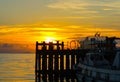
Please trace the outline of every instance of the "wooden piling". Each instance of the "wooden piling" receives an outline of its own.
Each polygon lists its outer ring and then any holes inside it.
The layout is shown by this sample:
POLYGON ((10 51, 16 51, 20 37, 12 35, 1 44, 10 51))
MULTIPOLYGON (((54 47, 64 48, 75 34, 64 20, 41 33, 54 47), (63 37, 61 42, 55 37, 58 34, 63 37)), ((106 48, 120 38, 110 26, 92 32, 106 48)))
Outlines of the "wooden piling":
POLYGON ((66 70, 69 70, 69 64, 70 64, 69 60, 69 56, 70 55, 66 54, 66 70))
POLYGON ((73 71, 73 65, 75 65, 75 54, 71 54, 71 61, 72 59, 71 64, 71 68, 73 71))

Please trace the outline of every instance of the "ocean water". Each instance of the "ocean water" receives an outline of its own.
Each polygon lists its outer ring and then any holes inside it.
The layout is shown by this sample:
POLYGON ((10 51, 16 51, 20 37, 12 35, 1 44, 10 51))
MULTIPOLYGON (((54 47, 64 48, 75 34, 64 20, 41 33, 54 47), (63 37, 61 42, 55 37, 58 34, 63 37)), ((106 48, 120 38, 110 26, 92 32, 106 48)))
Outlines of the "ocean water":
MULTIPOLYGON (((4 54, 6 53, 0 53, 0 82, 35 82, 35 54, 33 53, 22 54, 24 53, 20 54, 22 53, 16 53, 12 54, 14 53, 10 53, 4 54)), ((65 78, 61 80, 60 78, 57 82, 77 82, 76 80, 74 81, 72 79, 68 79, 65 78)), ((47 80, 47 82, 55 82, 57 81, 51 81, 47 80)), ((43 82, 42 78, 41 77, 41 82, 43 82)))
POLYGON ((26 54, 20 54, 22 53, 13 54, 9 53, 11 54, 6 54, 0 53, 0 82, 35 82, 35 74, 34 76, 35 72, 34 74, 35 64, 35 54, 30 54, 32 53, 26 54))

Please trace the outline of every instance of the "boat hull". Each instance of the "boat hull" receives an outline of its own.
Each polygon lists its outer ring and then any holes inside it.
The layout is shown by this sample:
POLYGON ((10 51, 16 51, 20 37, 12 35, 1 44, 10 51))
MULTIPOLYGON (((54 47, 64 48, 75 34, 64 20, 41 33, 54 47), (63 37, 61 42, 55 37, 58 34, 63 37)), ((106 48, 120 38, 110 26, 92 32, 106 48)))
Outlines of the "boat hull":
POLYGON ((83 65, 79 63, 79 65, 75 65, 74 68, 75 71, 76 69, 76 75, 78 79, 79 82, 120 82, 120 71, 119 70, 115 71, 117 70, 113 71, 114 70, 101 69, 89 66, 85 65, 83 65))
POLYGON ((84 74, 77 73, 76 75, 79 82, 120 82, 120 81, 110 81, 99 79, 87 76, 83 75, 84 74), (84 76, 84 81, 83 79, 84 76))

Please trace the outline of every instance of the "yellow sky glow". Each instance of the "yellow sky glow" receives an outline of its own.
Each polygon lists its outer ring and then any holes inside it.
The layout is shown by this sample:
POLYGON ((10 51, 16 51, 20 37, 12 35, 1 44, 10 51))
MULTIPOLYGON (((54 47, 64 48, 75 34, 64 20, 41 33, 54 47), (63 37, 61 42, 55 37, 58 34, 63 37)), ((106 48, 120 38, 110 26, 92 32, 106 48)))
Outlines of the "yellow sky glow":
POLYGON ((3 51, 11 49, 11 51, 15 51, 15 47, 18 46, 16 51, 23 50, 27 49, 27 51, 34 51, 34 46, 36 42, 37 41, 41 42, 42 41, 46 41, 48 42, 52 40, 67 41, 76 40, 80 40, 87 36, 93 36, 96 32, 100 32, 102 36, 107 36, 114 37, 112 36, 120 37, 120 19, 120 1, 118 0, 101 0, 97 1, 93 0, 29 0, 29 2, 26 0, 17 0, 19 1, 11 0, 0 0, 0 13, 1 11, 0 19, 1 17, 0 24, 0 52, 3 51), (27 46, 22 46, 25 45, 27 46))

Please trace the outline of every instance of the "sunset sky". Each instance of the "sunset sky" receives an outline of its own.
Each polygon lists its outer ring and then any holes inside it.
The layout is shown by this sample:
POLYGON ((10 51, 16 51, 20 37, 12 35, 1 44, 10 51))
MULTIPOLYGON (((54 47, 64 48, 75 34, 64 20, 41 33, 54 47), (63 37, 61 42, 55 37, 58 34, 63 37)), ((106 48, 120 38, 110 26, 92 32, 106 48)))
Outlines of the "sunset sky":
POLYGON ((26 51, 34 50, 34 45, 36 41, 41 41, 49 39, 56 40, 67 41, 80 39, 86 36, 90 36, 96 34, 94 33, 99 32, 104 36, 113 36, 120 37, 120 0, 0 0, 0 52, 14 52, 12 51, 19 52, 28 52, 26 51))

